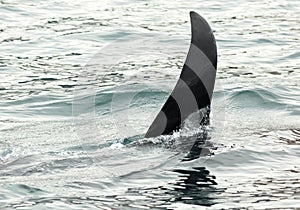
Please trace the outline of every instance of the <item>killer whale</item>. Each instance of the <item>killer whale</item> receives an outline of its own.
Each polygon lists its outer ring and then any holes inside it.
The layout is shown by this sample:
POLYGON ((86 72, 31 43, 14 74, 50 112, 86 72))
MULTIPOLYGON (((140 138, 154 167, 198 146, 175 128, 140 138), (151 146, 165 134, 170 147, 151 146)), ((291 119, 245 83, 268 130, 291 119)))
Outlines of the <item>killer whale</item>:
POLYGON ((189 115, 196 112, 201 109, 207 108, 207 112, 206 117, 203 118, 203 123, 207 123, 209 115, 211 102, 215 81, 217 66, 217 48, 215 38, 211 28, 205 19, 194 11, 190 11, 191 29, 191 42, 188 54, 179 78, 172 92, 146 133, 144 138, 155 137, 161 135, 170 134, 180 127, 180 126, 189 115))

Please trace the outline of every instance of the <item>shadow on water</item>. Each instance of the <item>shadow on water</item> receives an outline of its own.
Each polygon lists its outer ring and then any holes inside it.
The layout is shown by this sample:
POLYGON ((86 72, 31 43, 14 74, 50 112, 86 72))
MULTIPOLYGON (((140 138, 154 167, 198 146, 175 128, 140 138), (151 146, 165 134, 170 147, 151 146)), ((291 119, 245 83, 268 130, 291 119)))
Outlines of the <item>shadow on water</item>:
MULTIPOLYGON (((226 190, 217 187, 216 177, 210 173, 211 172, 204 167, 188 167, 190 168, 181 167, 181 168, 170 170, 177 175, 174 181, 169 182, 165 185, 161 186, 146 188, 129 188, 121 197, 119 196, 115 198, 122 207, 132 207, 132 202, 136 208, 141 207, 148 207, 152 209, 172 209, 177 207, 182 208, 180 206, 185 204, 188 205, 204 206, 208 207, 220 203, 217 199, 217 195, 222 193, 226 190)), ((179 162, 184 163, 194 161, 204 156, 210 155, 212 154, 206 151, 207 141, 210 138, 208 129, 205 129, 199 134, 186 137, 185 141, 194 142, 191 148, 185 157, 179 162)), ((207 125, 210 119, 206 118, 203 124, 207 125)))
MULTIPOLYGON (((175 169, 172 171, 178 174, 178 178, 174 184, 171 184, 172 188, 164 193, 171 195, 173 199, 172 202, 203 206, 211 206, 218 203, 214 198, 216 193, 220 193, 225 191, 216 187, 217 183, 215 180, 217 178, 209 173, 211 172, 204 167, 192 167, 192 169, 175 169)), ((187 140, 192 141, 194 140, 194 143, 188 154, 180 161, 186 162, 195 160, 204 156, 211 155, 208 151, 206 147, 208 138, 209 140, 208 130, 204 129, 203 133, 190 137, 192 138, 187 140)), ((209 122, 207 121, 204 123, 206 124, 209 122)), ((208 118, 204 120, 210 120, 208 118)))
POLYGON ((209 138, 207 129, 206 131, 205 129, 200 135, 192 136, 192 138, 187 139, 191 141, 195 140, 194 141, 194 143, 189 152, 181 161, 185 162, 186 161, 191 161, 200 158, 200 156, 205 156, 210 155, 210 151, 206 149, 206 143, 209 138))

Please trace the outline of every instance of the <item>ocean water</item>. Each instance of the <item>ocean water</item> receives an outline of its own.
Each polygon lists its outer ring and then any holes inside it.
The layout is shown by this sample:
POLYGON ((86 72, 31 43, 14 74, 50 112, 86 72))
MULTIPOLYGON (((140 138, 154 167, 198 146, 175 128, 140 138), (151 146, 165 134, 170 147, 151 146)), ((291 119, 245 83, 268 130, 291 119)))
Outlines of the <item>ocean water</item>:
POLYGON ((97 1, 87 0, 39 1, 1 0, 0 8, 0 209, 277 209, 295 209, 300 207, 300 72, 300 2, 296 0, 253 0, 169 1, 155 0, 150 1, 130 0, 97 1), (190 28, 189 13, 193 10, 204 16, 210 24, 216 37, 219 57, 216 83, 212 104, 211 122, 209 126, 197 127, 193 119, 189 119, 183 128, 172 135, 148 139, 142 137, 177 81, 188 50, 190 39, 190 28), (191 146, 196 141, 196 148, 191 146))

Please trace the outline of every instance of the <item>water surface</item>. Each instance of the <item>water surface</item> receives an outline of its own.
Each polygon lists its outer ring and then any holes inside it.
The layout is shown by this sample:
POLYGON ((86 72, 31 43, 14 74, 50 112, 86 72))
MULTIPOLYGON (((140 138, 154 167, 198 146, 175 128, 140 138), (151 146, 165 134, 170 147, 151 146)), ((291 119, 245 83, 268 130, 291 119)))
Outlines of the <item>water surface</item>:
POLYGON ((172 209, 289 208, 299 208, 300 180, 300 124, 299 120, 300 108, 299 68, 300 64, 299 42, 300 38, 300 2, 296 0, 230 1, 168 1, 155 0, 146 2, 137 0, 101 1, 11 1, 0 1, 0 76, 0 205, 1 209, 172 209), (171 136, 143 140, 143 135, 168 96, 178 77, 188 49, 190 37, 189 11, 196 11, 207 19, 214 31, 217 41, 219 56, 217 79, 213 102, 210 127, 198 128, 193 124, 171 136), (133 56, 124 45, 113 44, 115 40, 128 36, 146 37, 150 34, 155 38, 152 45, 138 45, 145 52, 133 56), (111 65, 92 67, 95 60, 112 47, 121 46, 123 50, 117 55, 123 58, 111 65), (199 157, 189 158, 191 144, 197 139, 202 150, 199 157))

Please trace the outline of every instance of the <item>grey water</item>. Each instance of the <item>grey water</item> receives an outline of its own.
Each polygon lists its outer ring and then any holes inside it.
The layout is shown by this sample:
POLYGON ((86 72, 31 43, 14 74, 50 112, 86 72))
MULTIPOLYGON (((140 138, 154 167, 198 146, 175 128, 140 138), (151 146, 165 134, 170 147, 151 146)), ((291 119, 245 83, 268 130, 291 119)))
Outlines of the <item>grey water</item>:
POLYGON ((300 86, 300 2, 296 0, 252 0, 170 1, 154 0, 147 1, 111 0, 98 1, 86 0, 40 1, 0 0, 0 209, 295 209, 300 207, 300 86), (218 68, 209 126, 199 128, 192 119, 186 122, 185 127, 171 135, 148 139, 142 137, 177 81, 188 50, 190 39, 189 11, 195 11, 205 17, 213 29, 218 45, 218 68))

